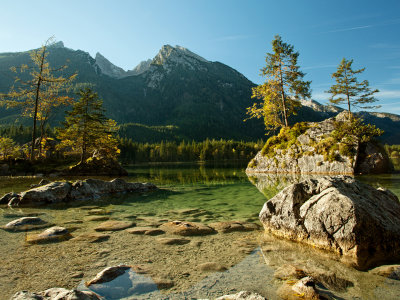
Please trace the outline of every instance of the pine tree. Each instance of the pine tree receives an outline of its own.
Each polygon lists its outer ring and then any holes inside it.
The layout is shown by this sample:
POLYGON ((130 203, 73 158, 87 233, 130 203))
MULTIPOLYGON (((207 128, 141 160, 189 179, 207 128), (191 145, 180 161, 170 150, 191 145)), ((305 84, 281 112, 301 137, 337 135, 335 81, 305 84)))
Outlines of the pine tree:
POLYGON ((332 74, 332 78, 335 78, 336 84, 331 86, 330 90, 325 92, 333 95, 328 99, 330 103, 338 105, 345 103, 348 105, 349 117, 350 121, 352 118, 351 107, 366 109, 375 109, 381 106, 363 106, 364 104, 373 103, 379 101, 372 95, 380 90, 372 90, 369 87, 369 82, 365 80, 358 84, 357 78, 353 75, 364 72, 365 68, 357 70, 352 70, 352 66, 353 60, 347 60, 343 58, 338 67, 336 72, 332 74))
POLYGON ((81 98, 72 106, 72 111, 66 112, 66 121, 62 123, 63 127, 58 129, 58 138, 62 140, 59 147, 65 147, 70 146, 76 151, 80 153, 81 157, 80 163, 84 162, 88 153, 96 149, 102 149, 105 154, 110 157, 115 157, 119 152, 117 139, 113 138, 113 134, 117 129, 116 122, 112 120, 108 120, 104 114, 105 110, 102 106, 102 100, 98 98, 97 93, 93 93, 88 87, 83 90, 81 88, 77 94, 81 98))
POLYGON ((294 51, 294 47, 288 44, 284 43, 278 34, 272 42, 273 53, 267 53, 266 60, 266 65, 262 70, 262 76, 267 76, 266 82, 262 85, 253 88, 253 98, 263 99, 263 103, 256 103, 251 107, 247 108, 247 113, 251 116, 248 118, 264 118, 264 122, 267 130, 272 130, 282 126, 289 127, 288 118, 290 114, 296 114, 297 108, 301 106, 299 99, 300 97, 307 98, 311 97, 310 81, 301 81, 306 74, 300 71, 297 62, 299 53, 294 51))

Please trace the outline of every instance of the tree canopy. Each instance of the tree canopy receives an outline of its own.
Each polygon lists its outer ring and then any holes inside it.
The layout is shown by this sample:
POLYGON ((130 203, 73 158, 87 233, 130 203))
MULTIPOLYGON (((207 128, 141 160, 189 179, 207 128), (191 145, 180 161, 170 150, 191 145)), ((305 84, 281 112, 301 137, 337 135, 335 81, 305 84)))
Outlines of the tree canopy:
POLYGON ((104 114, 105 110, 102 106, 102 100, 90 88, 85 88, 77 93, 80 97, 78 101, 73 106, 71 111, 66 111, 66 121, 62 123, 63 127, 58 129, 58 137, 61 141, 59 147, 71 147, 73 151, 80 153, 81 157, 80 163, 83 163, 86 158, 87 154, 97 149, 102 149, 105 154, 110 157, 115 157, 119 152, 117 147, 118 143, 113 134, 117 130, 116 121, 107 119, 104 114))
POLYGON ((262 103, 254 103, 252 107, 247 108, 247 113, 251 116, 248 118, 264 118, 264 123, 267 130, 272 130, 282 126, 289 126, 288 117, 292 114, 296 114, 297 109, 301 106, 300 101, 300 97, 307 98, 311 97, 310 81, 303 81, 302 79, 306 74, 299 70, 300 68, 297 64, 299 53, 294 51, 294 47, 289 44, 284 43, 278 34, 272 42, 273 53, 267 53, 266 58, 266 65, 262 70, 262 75, 267 77, 265 83, 253 88, 253 98, 263 99, 262 103))
POLYGON ((23 64, 19 67, 12 67, 11 71, 16 73, 18 69, 20 72, 31 71, 29 79, 23 79, 22 76, 10 76, 14 79, 15 85, 11 87, 9 93, 0 93, 0 104, 9 108, 20 108, 25 116, 29 116, 33 118, 32 144, 31 147, 31 160, 33 164, 35 160, 35 154, 34 149, 35 145, 37 120, 41 121, 43 126, 51 115, 55 108, 69 104, 70 98, 64 95, 59 97, 59 92, 68 92, 72 87, 71 83, 77 75, 77 71, 65 79, 63 76, 55 77, 53 74, 67 68, 67 63, 56 69, 51 68, 46 59, 49 53, 49 49, 55 42, 54 37, 50 37, 39 50, 31 50, 30 55, 31 60, 30 64, 23 64))
POLYGON ((372 109, 378 108, 381 106, 371 106, 365 105, 379 101, 372 95, 380 90, 377 89, 373 90, 369 87, 369 82, 365 80, 359 83, 355 75, 364 72, 365 68, 357 70, 353 70, 352 67, 353 60, 347 60, 343 58, 338 67, 336 72, 332 74, 332 78, 335 78, 336 84, 331 86, 331 88, 325 92, 333 94, 328 99, 330 103, 338 105, 346 103, 348 105, 349 119, 352 118, 351 108, 372 109))

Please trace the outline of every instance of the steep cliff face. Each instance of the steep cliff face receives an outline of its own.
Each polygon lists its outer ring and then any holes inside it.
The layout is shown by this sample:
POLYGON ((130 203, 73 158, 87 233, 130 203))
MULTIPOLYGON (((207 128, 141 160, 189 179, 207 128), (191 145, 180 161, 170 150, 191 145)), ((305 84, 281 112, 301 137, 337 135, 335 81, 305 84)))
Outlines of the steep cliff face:
POLYGON ((313 122, 297 124, 291 129, 282 129, 279 135, 268 140, 263 150, 259 152, 249 164, 246 173, 290 173, 313 174, 354 174, 355 171, 368 173, 372 172, 381 173, 391 172, 391 168, 390 163, 383 153, 381 153, 377 147, 372 147, 371 143, 362 144, 363 149, 359 149, 359 145, 355 140, 350 143, 346 136, 337 141, 336 123, 346 122, 347 110, 335 116, 337 118, 330 118, 320 122, 313 122), (359 157, 361 152, 363 155, 359 157))

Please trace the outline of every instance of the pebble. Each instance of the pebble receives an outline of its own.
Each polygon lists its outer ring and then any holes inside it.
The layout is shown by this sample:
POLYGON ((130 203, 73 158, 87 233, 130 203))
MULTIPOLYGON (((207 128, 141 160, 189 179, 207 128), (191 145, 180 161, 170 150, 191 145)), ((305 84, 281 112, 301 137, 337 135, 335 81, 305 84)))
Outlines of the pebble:
POLYGON ((114 221, 107 221, 103 223, 102 223, 97 227, 93 230, 100 231, 110 231, 126 229, 135 225, 137 225, 136 224, 132 222, 114 221))
POLYGON ((161 244, 172 245, 181 245, 186 244, 190 242, 191 241, 187 239, 171 238, 159 238, 161 239, 157 239, 156 241, 161 244))

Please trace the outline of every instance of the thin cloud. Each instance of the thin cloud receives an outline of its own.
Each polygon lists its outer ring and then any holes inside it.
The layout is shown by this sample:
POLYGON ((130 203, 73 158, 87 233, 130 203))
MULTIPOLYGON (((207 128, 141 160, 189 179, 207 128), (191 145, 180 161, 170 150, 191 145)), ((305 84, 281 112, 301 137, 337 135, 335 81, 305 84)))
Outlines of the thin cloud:
MULTIPOLYGON (((375 94, 375 97, 378 99, 400 99, 400 90, 384 90, 380 89, 380 92, 375 94)), ((392 104, 391 102, 390 104, 392 104)), ((381 103, 380 105, 382 105, 381 103)))
POLYGON ((385 23, 370 25, 356 27, 341 29, 329 31, 321 32, 318 34, 331 33, 345 31, 355 30, 368 28, 382 26, 391 25, 400 23, 400 20, 393 20, 391 21, 385 22, 385 23))
POLYGON ((229 36, 213 39, 211 40, 214 41, 228 41, 237 40, 253 38, 255 37, 254 35, 248 36, 240 35, 238 36, 229 36))
MULTIPOLYGON (((321 34, 326 33, 331 33, 336 32, 347 31, 351 30, 360 29, 374 27, 374 25, 370 25, 366 26, 357 27, 342 29, 329 31, 323 32, 321 32, 321 34)), ((375 26, 377 26, 376 24, 375 26)))
POLYGON ((383 83, 384 84, 398 84, 396 85, 400 84, 400 78, 391 78, 390 80, 383 83))
POLYGON ((373 48, 384 49, 391 49, 400 48, 400 46, 398 45, 394 45, 387 43, 377 43, 379 44, 374 44, 369 46, 373 48))

